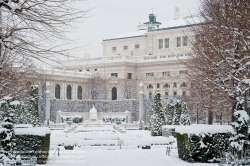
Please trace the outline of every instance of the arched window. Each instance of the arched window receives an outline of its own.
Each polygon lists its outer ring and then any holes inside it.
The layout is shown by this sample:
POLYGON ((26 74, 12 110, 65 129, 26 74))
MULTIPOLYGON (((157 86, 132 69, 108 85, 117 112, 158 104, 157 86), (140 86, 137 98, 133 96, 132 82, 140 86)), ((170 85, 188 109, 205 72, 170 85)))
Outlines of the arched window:
POLYGON ((164 84, 163 88, 170 88, 170 86, 167 82, 166 84, 164 84))
POLYGON ((180 86, 181 87, 187 87, 187 85, 184 81, 180 86))
POLYGON ((114 86, 112 89, 112 100, 117 100, 117 90, 114 86))
POLYGON ((60 85, 58 84, 56 84, 55 89, 55 97, 56 99, 60 99, 60 85))
POLYGON ((70 100, 71 100, 72 93, 72 89, 70 85, 68 85, 67 88, 67 99, 70 100))
POLYGON ((150 83, 147 87, 147 89, 153 89, 153 87, 150 83))
POLYGON ((82 87, 80 85, 78 88, 77 94, 77 98, 78 100, 82 100, 82 87))

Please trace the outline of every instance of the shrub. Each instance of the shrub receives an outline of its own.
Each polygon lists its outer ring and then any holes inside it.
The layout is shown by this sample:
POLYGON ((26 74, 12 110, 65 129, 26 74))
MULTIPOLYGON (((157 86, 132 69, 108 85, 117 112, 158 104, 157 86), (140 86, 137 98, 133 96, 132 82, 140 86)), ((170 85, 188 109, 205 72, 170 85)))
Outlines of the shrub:
POLYGON ((49 155, 50 139, 50 134, 46 134, 45 136, 35 135, 16 135, 16 143, 17 155, 25 156, 27 157, 36 156, 37 158, 37 163, 40 164, 44 164, 47 160, 49 155))

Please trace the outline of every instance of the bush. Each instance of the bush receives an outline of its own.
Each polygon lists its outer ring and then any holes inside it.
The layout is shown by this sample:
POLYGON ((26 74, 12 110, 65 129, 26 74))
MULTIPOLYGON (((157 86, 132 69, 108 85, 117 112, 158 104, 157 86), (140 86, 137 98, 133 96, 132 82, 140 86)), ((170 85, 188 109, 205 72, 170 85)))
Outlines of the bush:
POLYGON ((213 134, 207 133, 202 133, 198 135, 193 134, 187 135, 189 134, 184 134, 176 133, 177 139, 177 145, 179 157, 184 160, 190 162, 218 162, 220 157, 220 152, 223 152, 228 151, 229 143, 229 139, 231 135, 231 133, 217 133, 213 134))
POLYGON ((65 150, 73 150, 74 149, 74 145, 70 146, 72 145, 67 145, 69 146, 64 146, 65 150))
POLYGON ((47 160, 49 155, 50 139, 50 134, 46 134, 45 136, 33 135, 16 135, 16 143, 17 155, 28 157, 36 156, 37 158, 37 162, 38 164, 42 164, 46 163, 47 160))

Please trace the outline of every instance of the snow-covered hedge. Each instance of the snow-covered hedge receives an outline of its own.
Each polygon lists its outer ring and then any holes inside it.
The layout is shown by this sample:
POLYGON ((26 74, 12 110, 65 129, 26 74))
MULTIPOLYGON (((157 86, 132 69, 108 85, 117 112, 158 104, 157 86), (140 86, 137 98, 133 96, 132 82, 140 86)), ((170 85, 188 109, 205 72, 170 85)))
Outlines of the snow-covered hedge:
POLYGON ((190 126, 179 126, 175 128, 177 140, 178 154, 180 158, 186 161, 191 162, 217 162, 220 157, 220 153, 223 152, 227 151, 230 143, 229 139, 233 130, 231 126, 221 125, 194 125, 190 126))
POLYGON ((103 118, 103 122, 106 123, 122 122, 126 122, 126 117, 121 116, 119 117, 112 117, 106 116, 103 118))
POLYGON ((67 121, 72 121, 74 123, 82 123, 83 121, 83 117, 71 116, 72 117, 67 116, 63 116, 62 118, 61 116, 61 122, 64 123, 67 121))
POLYGON ((16 147, 18 154, 20 154, 22 156, 36 156, 37 158, 37 162, 38 164, 42 164, 46 162, 48 158, 49 153, 50 141, 50 130, 47 128, 43 127, 40 127, 36 128, 17 128, 15 129, 16 139, 16 147))

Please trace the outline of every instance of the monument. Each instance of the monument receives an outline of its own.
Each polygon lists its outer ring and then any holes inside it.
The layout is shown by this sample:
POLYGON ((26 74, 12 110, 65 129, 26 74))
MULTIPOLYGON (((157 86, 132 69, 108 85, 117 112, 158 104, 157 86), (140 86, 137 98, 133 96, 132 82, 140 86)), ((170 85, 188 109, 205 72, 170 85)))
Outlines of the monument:
POLYGON ((98 120, 97 111, 95 107, 94 106, 93 104, 93 108, 90 109, 89 114, 89 119, 84 121, 84 125, 102 125, 103 123, 103 121, 102 120, 98 120))

